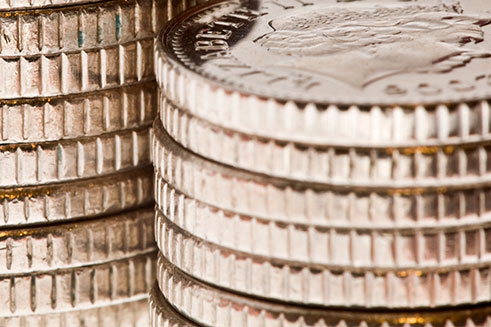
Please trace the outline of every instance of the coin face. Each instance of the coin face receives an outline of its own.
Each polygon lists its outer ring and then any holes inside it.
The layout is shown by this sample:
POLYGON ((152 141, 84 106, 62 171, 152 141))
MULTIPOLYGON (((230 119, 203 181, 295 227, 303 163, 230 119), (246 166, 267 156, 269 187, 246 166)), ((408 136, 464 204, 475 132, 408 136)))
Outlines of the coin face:
POLYGON ((322 0, 245 0, 241 1, 219 1, 180 17, 162 36, 163 51, 174 61, 226 90, 301 102, 352 104, 426 103, 464 101, 489 97, 491 82, 491 3, 477 0, 458 2, 451 0, 419 0, 408 2, 389 0, 348 1, 322 0))

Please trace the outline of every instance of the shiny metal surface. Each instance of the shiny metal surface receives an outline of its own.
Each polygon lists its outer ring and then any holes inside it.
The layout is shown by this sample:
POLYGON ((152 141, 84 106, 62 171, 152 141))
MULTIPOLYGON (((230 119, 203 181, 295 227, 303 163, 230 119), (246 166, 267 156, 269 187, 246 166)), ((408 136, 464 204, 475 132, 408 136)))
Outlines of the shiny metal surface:
POLYGON ((188 152, 172 140, 158 121, 154 124, 153 151, 155 170, 168 183, 181 192, 200 201, 227 211, 268 219, 292 222, 328 225, 332 221, 345 221, 347 225, 359 223, 376 225, 405 224, 421 221, 441 221, 465 219, 469 218, 475 220, 487 215, 488 180, 476 177, 472 183, 469 178, 463 184, 442 182, 425 184, 408 183, 403 186, 392 183, 375 186, 357 185, 356 181, 343 185, 312 183, 271 177, 229 167, 188 152))
POLYGON ((106 263, 150 252, 156 248, 153 237, 153 212, 152 207, 146 207, 135 211, 88 220, 40 227, 5 230, 0 232, 0 278, 23 273, 45 272, 106 263))
POLYGON ((325 327, 354 326, 358 327, 375 326, 401 327, 414 326, 420 327, 447 326, 488 326, 489 322, 490 309, 486 307, 469 308, 467 307, 446 309, 439 311, 377 311, 371 312, 367 311, 319 308, 294 305, 285 305, 244 296, 212 287, 192 278, 188 275, 183 273, 163 258, 158 265, 159 271, 157 275, 159 286, 164 298, 175 308, 185 316, 190 317, 201 326, 233 326, 243 327, 254 326, 325 327))
MULTIPOLYGON (((13 59, 21 56, 33 60, 32 56, 64 54, 86 52, 90 55, 91 50, 102 48, 111 48, 117 45, 127 44, 140 40, 151 39, 159 30, 164 21, 157 12, 162 12, 167 4, 167 0, 108 0, 100 1, 74 0, 72 5, 49 8, 18 10, 11 12, 0 12, 1 28, 3 38, 1 42, 0 57, 6 59, 13 59)), ((10 1, 20 3, 25 0, 12 0, 10 1)), ((64 0, 43 0, 47 2, 64 0)), ((34 2, 39 2, 39 0, 30 0, 34 2)))
POLYGON ((349 141, 339 144, 311 145, 288 141, 280 141, 248 134, 225 128, 193 115, 186 110, 175 106, 161 92, 159 103, 161 120, 165 129, 173 139, 188 149, 207 158, 229 165, 255 172, 281 177, 321 183, 338 184, 376 185, 380 183, 389 183, 395 186, 399 183, 432 184, 451 182, 472 177, 487 178, 491 148, 489 141, 469 142, 434 142, 423 145, 414 142, 411 146, 390 145, 386 143, 380 143, 375 146, 350 146, 349 141))
POLYGON ((156 282, 150 292, 149 298, 150 312, 150 325, 153 327, 178 327, 191 326, 195 327, 200 326, 195 323, 187 319, 177 312, 163 297, 156 282))
POLYGON ((489 98, 488 75, 491 65, 488 52, 491 29, 488 4, 477 0, 466 1, 452 8, 453 1, 422 0, 409 4, 392 1, 345 2, 325 1, 298 2, 294 0, 279 3, 269 1, 217 2, 214 6, 198 9, 180 17, 161 37, 157 49, 156 72, 161 88, 174 103, 201 118, 222 126, 254 135, 304 143, 374 145, 380 143, 396 143, 438 141, 482 138, 489 134, 489 106, 487 102, 468 102, 489 98), (350 24, 358 19, 367 27, 366 36, 350 24), (329 46, 316 48, 314 44, 336 44, 329 53, 329 46), (286 17, 296 17, 289 27, 280 23, 290 20, 286 17), (312 26, 303 23, 309 15, 313 15, 312 26), (337 11, 332 20, 323 17, 337 11), (343 37, 335 33, 336 29, 348 35, 343 37), (324 18, 326 31, 319 27, 324 18), (284 36, 284 43, 274 41, 284 36), (275 32, 275 23, 282 27, 275 32))
MULTIPOLYGON (((404 262, 401 266, 382 265, 381 267, 373 267, 353 262, 322 264, 310 261, 306 258, 299 259, 293 255, 279 260, 278 256, 265 254, 253 254, 247 249, 239 249, 223 244, 206 241, 177 226, 158 212, 155 225, 157 242, 162 256, 161 261, 167 260, 186 273, 206 283, 237 292, 275 301, 314 305, 375 308, 429 308, 465 304, 488 303, 491 299, 491 270, 489 261, 480 263, 470 262, 455 264, 445 262, 438 265, 419 265, 412 267, 405 267, 408 263, 404 262)), ((322 243, 311 244, 314 252, 324 260, 332 259, 328 254, 322 257, 328 247, 322 243)), ((302 245, 292 242, 290 247, 283 250, 290 253, 301 252, 302 245)), ((353 253, 362 252, 364 244, 353 242, 353 253)), ((334 246, 338 258, 351 255, 334 246)), ((272 247, 281 248, 281 244, 276 244, 277 238, 267 240, 272 247)), ((412 251, 407 245, 401 245, 401 250, 412 251)))
POLYGON ((45 142, 99 135, 106 133, 116 132, 150 125, 156 114, 156 88, 154 80, 143 83, 137 83, 122 87, 118 87, 101 91, 89 92, 71 96, 49 97, 40 99, 12 100, 0 101, 0 144, 40 142, 45 142))
POLYGON ((33 315, 53 313, 84 309, 92 309, 111 304, 118 304, 147 298, 148 292, 155 277, 155 251, 150 250, 146 253, 97 265, 89 265, 72 268, 59 269, 46 272, 40 271, 32 273, 20 273, 0 278, 0 294, 8 294, 4 299, 4 305, 0 307, 0 317, 6 317, 24 315, 33 315))
POLYGON ((2 189, 0 195, 0 226, 6 228, 17 228, 34 224, 44 224, 81 219, 93 219, 105 215, 115 214, 125 210, 141 208, 152 203, 153 195, 152 188, 151 167, 140 167, 137 171, 125 172, 88 179, 78 180, 41 186, 17 187, 2 189))
POLYGON ((143 327, 149 325, 148 306, 148 299, 140 299, 138 300, 130 300, 116 304, 107 305, 89 309, 71 310, 62 312, 45 314, 25 315, 5 317, 0 317, 0 326, 5 327, 37 327, 41 326, 60 327, 64 327, 68 326, 73 327, 99 326, 110 327, 143 327))
POLYGON ((453 225, 409 227, 389 227, 381 228, 377 226, 317 226, 306 223, 295 223, 284 221, 276 221, 251 217, 214 208, 177 194, 171 189, 167 188, 166 193, 159 199, 166 199, 166 203, 157 202, 161 212, 177 226, 198 237, 233 250, 246 252, 269 257, 290 260, 300 263, 312 263, 343 267, 353 267, 358 269, 379 268, 403 268, 407 269, 440 268, 457 265, 464 267, 474 264, 491 265, 490 231, 491 222, 486 221, 465 225, 453 225))
POLYGON ((40 143, 12 144, 0 145, 0 170, 10 173, 0 175, 0 187, 12 187, 28 185, 37 185, 105 175, 134 168, 143 167, 150 164, 150 156, 149 141, 152 133, 149 125, 143 125, 137 128, 116 132, 70 140, 65 140, 40 143))

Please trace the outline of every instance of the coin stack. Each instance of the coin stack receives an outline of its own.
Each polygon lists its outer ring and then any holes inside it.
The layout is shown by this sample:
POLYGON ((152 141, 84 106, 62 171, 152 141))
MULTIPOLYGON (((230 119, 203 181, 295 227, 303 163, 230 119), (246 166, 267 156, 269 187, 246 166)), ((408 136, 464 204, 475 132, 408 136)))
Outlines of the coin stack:
POLYGON ((156 71, 159 88, 159 117, 154 123, 153 145, 156 210, 155 231, 159 250, 157 282, 150 295, 152 326, 232 326, 236 327, 277 326, 330 327, 491 326, 491 119, 489 106, 491 73, 491 2, 417 0, 413 1, 259 0, 219 0, 188 11, 169 22, 156 43, 156 71))
POLYGON ((3 304, 0 308, 0 326, 69 326, 142 327, 148 325, 148 294, 155 275, 156 249, 153 237, 153 195, 151 157, 151 125, 157 110, 157 101, 153 51, 154 37, 165 21, 195 1, 131 0, 0 0, 0 103, 0 296, 3 304))

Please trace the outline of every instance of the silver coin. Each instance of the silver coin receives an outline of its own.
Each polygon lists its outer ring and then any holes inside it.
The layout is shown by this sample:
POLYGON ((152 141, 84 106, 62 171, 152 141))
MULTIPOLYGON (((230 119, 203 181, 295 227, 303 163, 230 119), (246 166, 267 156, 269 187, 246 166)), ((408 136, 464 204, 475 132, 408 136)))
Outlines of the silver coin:
POLYGON ((185 150, 171 139, 163 129, 159 120, 154 123, 153 159, 156 172, 168 183, 186 195, 213 206, 235 213, 264 218, 299 223, 326 225, 333 221, 349 226, 353 224, 370 224, 375 225, 406 224, 416 221, 441 221, 444 225, 448 219, 456 220, 469 218, 473 220, 486 216, 489 211, 486 199, 489 191, 487 178, 477 178, 474 183, 436 183, 431 185, 409 184, 402 188, 394 183, 387 184, 384 188, 371 186, 358 186, 355 182, 344 185, 331 185, 276 178, 229 167, 209 160, 185 150))
POLYGON ((134 85, 72 96, 51 97, 47 98, 4 101, 0 101, 0 144, 15 143, 25 143, 55 141, 63 139, 72 139, 81 137, 92 136, 134 128, 151 123, 156 114, 155 82, 151 81, 144 83, 138 83, 134 85))
POLYGON ((179 327, 190 326, 197 327, 198 325, 178 313, 163 297, 156 283, 152 288, 150 292, 149 298, 150 314, 150 323, 152 327, 179 327))
POLYGON ((152 133, 149 125, 143 125, 137 128, 127 130, 71 140, 65 140, 41 143, 12 144, 0 145, 0 171, 10 173, 0 175, 0 187, 11 187, 27 185, 37 185, 100 176, 145 166, 150 163, 150 148, 149 141, 152 133))
POLYGON ((420 0, 405 4, 393 0, 382 3, 372 0, 367 3, 312 0, 308 1, 287 0, 280 3, 272 0, 250 1, 221 1, 198 8, 176 19, 161 36, 157 45, 158 57, 156 71, 161 88, 175 104, 217 124, 249 133, 278 139, 320 144, 348 142, 357 145, 384 142, 414 142, 436 140, 480 138, 489 136, 489 104, 483 100, 489 98, 491 29, 488 11, 491 5, 477 0, 466 1, 455 7, 453 1, 420 0), (355 26, 364 26, 363 31, 355 26))
MULTIPOLYGON (((166 0, 112 0, 106 1, 82 0, 67 0, 73 3, 67 6, 51 6, 47 8, 30 8, 26 10, 2 11, 0 6, 1 29, 3 36, 0 49, 0 57, 13 59, 17 57, 26 57, 32 60, 29 56, 52 55, 63 53, 82 52, 100 48, 108 48, 119 45, 150 39, 159 31, 164 20, 157 14, 164 10, 168 5, 166 0)), ((50 1, 61 2, 66 0, 31 0, 34 6, 41 1, 46 3, 50 1)), ((15 2, 19 4, 27 0, 10 0, 11 3, 15 2)))
POLYGON ((150 252, 155 249, 152 224, 153 212, 152 208, 147 207, 129 212, 81 222, 73 222, 51 226, 6 230, 0 232, 0 276, 6 276, 23 273, 44 271, 44 272, 104 263, 150 252))
POLYGON ((125 210, 139 208, 152 203, 153 197, 151 171, 151 167, 141 167, 138 171, 126 172, 93 178, 61 183, 27 187, 16 187, 0 190, 0 227, 17 228, 34 224, 46 224, 56 222, 68 221, 82 218, 91 219, 106 215, 115 214, 125 210))
POLYGON ((95 308, 72 310, 63 312, 46 314, 4 317, 0 317, 0 326, 5 327, 37 327, 41 326, 58 327, 64 327, 68 326, 73 327, 99 326, 110 327, 143 327, 149 325, 148 306, 148 299, 141 299, 139 300, 131 300, 124 302, 102 306, 95 308))
POLYGON ((159 265, 158 282, 164 298, 181 313, 201 326, 225 326, 250 327, 255 326, 326 327, 361 327, 374 326, 393 327, 422 326, 428 327, 437 326, 488 326, 490 318, 490 308, 486 306, 482 307, 457 307, 435 311, 378 311, 374 312, 351 309, 331 309, 290 305, 264 301, 256 298, 249 297, 215 288, 199 281, 182 272, 163 258, 159 265))
POLYGON ((0 317, 45 314, 100 307, 106 305, 122 303, 146 298, 154 278, 155 264, 155 251, 150 252, 123 259, 97 265, 91 265, 65 269, 59 269, 49 272, 32 272, 0 277, 0 292, 5 295, 4 300, 4 305, 0 307, 0 317))
MULTIPOLYGON (((232 249, 223 245, 206 241, 178 227, 163 216, 157 214, 155 230, 157 242, 163 256, 160 261, 168 260, 180 269, 198 279, 222 288, 276 301, 339 307, 406 308, 438 307, 465 304, 485 303, 491 301, 491 270, 489 261, 480 263, 443 264, 431 267, 368 267, 361 265, 337 264, 325 265, 296 260, 296 258, 279 259, 265 255, 256 255, 244 250, 232 249)), ((323 244, 316 244, 315 252, 323 253, 323 244)), ((271 243, 277 241, 271 238, 271 243)))
POLYGON ((49 97, 84 93, 117 87, 133 85, 138 82, 145 82, 153 80, 154 76, 152 67, 153 55, 151 51, 153 44, 153 37, 103 48, 96 48, 88 50, 69 52, 63 52, 51 55, 46 55, 6 57, 0 57, 0 70, 4 77, 0 83, 0 96, 4 99, 17 99, 37 97, 49 97))
POLYGON ((358 269, 418 269, 491 264, 491 220, 484 220, 468 224, 381 228, 377 226, 317 226, 306 223, 293 223, 286 221, 276 221, 248 216, 222 210, 205 204, 178 193, 164 183, 163 192, 158 192, 157 206, 164 215, 179 227, 200 238, 230 249, 268 257, 294 261, 299 264, 308 263, 342 267, 354 267, 358 269))
POLYGON ((275 176, 329 184, 366 184, 387 183, 391 184, 404 183, 431 184, 440 183, 444 180, 457 182, 457 179, 473 176, 483 177, 488 174, 488 156, 491 152, 491 143, 484 142, 459 144, 444 143, 412 147, 385 147, 381 145, 374 147, 352 147, 344 145, 336 146, 315 146, 290 142, 281 142, 227 129, 197 117, 185 110, 175 106, 161 93, 159 104, 161 121, 172 138, 190 150, 213 160, 240 168, 275 176))

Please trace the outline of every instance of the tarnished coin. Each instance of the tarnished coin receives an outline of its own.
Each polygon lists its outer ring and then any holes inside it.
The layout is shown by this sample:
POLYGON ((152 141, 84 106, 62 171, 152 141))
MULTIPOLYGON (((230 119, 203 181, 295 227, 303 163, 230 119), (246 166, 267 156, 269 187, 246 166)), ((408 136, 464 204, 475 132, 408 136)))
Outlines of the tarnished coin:
POLYGON ((268 302, 255 298, 245 296, 212 287, 185 274, 161 257, 159 265, 158 282, 164 298, 177 310, 201 326, 226 326, 251 327, 255 326, 328 327, 390 327, 475 326, 487 327, 491 318, 491 309, 487 307, 457 307, 439 310, 395 311, 380 311, 372 312, 353 309, 347 310, 300 306, 289 304, 284 305, 276 302, 268 302))
POLYGON ((198 327, 198 325, 190 320, 183 316, 172 307, 163 297, 161 293, 157 283, 155 283, 150 292, 149 298, 150 312, 150 325, 153 327, 182 327, 189 326, 198 327))
POLYGON ((0 187, 14 187, 28 185, 37 185, 100 176, 139 167, 144 167, 150 163, 150 139, 152 132, 149 125, 142 125, 137 128, 116 132, 70 140, 55 141, 40 143, 12 144, 0 145, 0 171, 9 173, 0 175, 0 187))
MULTIPOLYGON (((491 301, 491 262, 453 264, 443 263, 439 266, 403 267, 368 267, 361 264, 319 264, 308 262, 308 259, 299 260, 295 257, 280 259, 266 255, 251 254, 248 250, 232 249, 224 245, 206 241, 177 226, 162 215, 157 213, 155 230, 157 242, 163 256, 160 260, 168 260, 180 269, 196 278, 219 287, 281 302, 292 302, 315 305, 349 307, 347 306, 397 308, 415 308, 484 303, 491 301)), ((325 252, 323 243, 312 245, 318 256, 325 252)), ((355 251, 364 245, 352 243, 355 251)), ((277 242, 273 237, 269 244, 277 242)), ((297 249, 292 247, 291 253, 297 249)))
POLYGON ((364 184, 389 183, 397 185, 397 183, 422 183, 435 184, 445 182, 455 182, 459 179, 475 176, 484 177, 490 173, 491 142, 485 141, 474 143, 432 143, 426 146, 400 147, 387 147, 382 144, 372 147, 352 147, 345 144, 317 146, 286 141, 278 141, 243 133, 228 129, 202 119, 185 110, 174 105, 160 91, 160 117, 167 132, 178 142, 188 149, 213 160, 237 167, 270 175, 307 181, 335 184, 364 184))
POLYGON ((491 61, 491 30, 490 3, 477 0, 456 3, 451 0, 419 0, 410 2, 369 0, 363 2, 324 0, 298 1, 245 0, 241 1, 218 1, 186 13, 175 20, 162 35, 157 45, 158 58, 156 72, 162 90, 176 105, 217 124, 252 134, 286 140, 320 144, 345 142, 356 145, 394 142, 399 143, 489 138, 489 109, 491 61))
POLYGON ((155 251, 137 255, 127 258, 96 265, 90 265, 73 268, 58 269, 48 272, 33 272, 14 274, 8 276, 0 277, 0 293, 6 295, 3 299, 4 303, 0 308, 0 316, 4 317, 24 315, 33 315, 53 313, 84 309, 90 309, 112 304, 123 303, 147 298, 148 293, 155 277, 155 251))
MULTIPOLYGON (((463 178, 464 182, 446 184, 445 181, 425 184, 413 183, 398 184, 394 183, 386 183, 376 186, 370 185, 357 185, 356 180, 348 184, 330 184, 309 182, 272 177, 233 168, 215 162, 189 152, 173 141, 163 129, 160 121, 156 120, 154 127, 153 155, 156 172, 168 183, 184 194, 200 201, 227 211, 265 219, 321 225, 340 224, 347 226, 366 225, 379 225, 386 226, 433 223, 444 225, 450 220, 452 225, 458 220, 471 220, 486 219, 491 211, 488 199, 491 194, 488 179, 476 177, 463 178)), ((158 192, 155 199, 159 199, 158 192)))
POLYGON ((48 271, 105 263, 150 252, 156 249, 153 239, 153 229, 152 225, 153 211, 150 206, 129 212, 81 222, 73 222, 51 226, 6 230, 0 232, 0 278, 21 273, 48 271))
POLYGON ((58 327, 64 327, 68 326, 73 327, 101 326, 108 327, 140 327, 149 326, 148 303, 148 299, 140 299, 138 300, 132 300, 86 309, 79 309, 56 313, 22 316, 24 315, 5 317, 0 317, 0 326, 5 327, 37 327, 41 326, 58 327))
POLYGON ((19 228, 34 224, 45 224, 66 221, 83 218, 91 219, 106 215, 119 213, 124 210, 139 208, 153 203, 152 180, 152 168, 148 166, 129 172, 125 172, 104 176, 68 182, 36 186, 6 188, 0 190, 0 225, 1 229, 12 228, 19 228))
POLYGON ((0 144, 55 141, 63 139, 71 139, 88 136, 93 136, 111 132, 115 132, 151 124, 156 114, 156 86, 154 80, 143 83, 138 83, 128 86, 70 96, 51 97, 37 99, 11 100, 0 101, 0 144))

